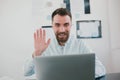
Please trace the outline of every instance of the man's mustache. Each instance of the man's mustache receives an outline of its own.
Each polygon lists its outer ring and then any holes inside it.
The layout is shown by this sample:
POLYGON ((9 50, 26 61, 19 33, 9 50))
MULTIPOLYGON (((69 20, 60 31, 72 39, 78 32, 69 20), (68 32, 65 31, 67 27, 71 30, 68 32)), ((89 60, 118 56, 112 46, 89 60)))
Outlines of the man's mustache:
POLYGON ((61 35, 62 34, 67 35, 69 33, 65 32, 61 32, 57 33, 57 35, 61 35))

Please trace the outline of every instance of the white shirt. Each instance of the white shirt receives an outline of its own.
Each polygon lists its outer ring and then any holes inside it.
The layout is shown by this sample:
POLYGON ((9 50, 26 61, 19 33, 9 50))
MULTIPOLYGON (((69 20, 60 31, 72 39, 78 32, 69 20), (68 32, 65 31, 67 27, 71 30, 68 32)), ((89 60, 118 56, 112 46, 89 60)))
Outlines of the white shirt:
MULTIPOLYGON (((42 54, 42 56, 47 56, 62 55, 76 54, 80 54, 93 53, 86 45, 82 40, 78 39, 75 38, 71 36, 71 38, 70 36, 68 40, 65 44, 65 46, 60 46, 57 41, 56 39, 52 39, 49 46, 48 47, 42 54)), ((105 69, 103 65, 98 59, 96 56, 95 65, 95 77, 99 77, 105 75, 105 69)), ((35 69, 34 65, 33 60, 28 60, 25 64, 24 71, 25 71, 24 75, 26 76, 30 76, 34 74, 35 74, 35 72, 34 67, 35 69)))

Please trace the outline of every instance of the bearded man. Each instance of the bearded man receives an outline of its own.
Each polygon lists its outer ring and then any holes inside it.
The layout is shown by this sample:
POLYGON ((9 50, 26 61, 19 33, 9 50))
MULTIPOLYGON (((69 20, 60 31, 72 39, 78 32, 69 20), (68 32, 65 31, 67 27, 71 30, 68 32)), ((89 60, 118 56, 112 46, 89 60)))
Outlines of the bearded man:
MULTIPOLYGON (((55 10, 52 14, 52 28, 55 34, 55 38, 46 40, 46 34, 45 30, 41 29, 37 29, 35 33, 34 34, 34 53, 32 54, 32 58, 39 56, 47 56, 62 55, 77 54, 81 54, 92 53, 92 52, 85 44, 81 39, 77 39, 72 35, 70 35, 70 31, 72 26, 72 18, 71 13, 64 8, 59 8, 55 10)), ((95 65, 95 76, 96 78, 105 75, 105 69, 101 62, 99 61, 97 57, 96 56, 95 65)), ((33 61, 26 63, 25 70, 25 76, 32 76, 30 75, 35 74, 34 65, 33 61)))

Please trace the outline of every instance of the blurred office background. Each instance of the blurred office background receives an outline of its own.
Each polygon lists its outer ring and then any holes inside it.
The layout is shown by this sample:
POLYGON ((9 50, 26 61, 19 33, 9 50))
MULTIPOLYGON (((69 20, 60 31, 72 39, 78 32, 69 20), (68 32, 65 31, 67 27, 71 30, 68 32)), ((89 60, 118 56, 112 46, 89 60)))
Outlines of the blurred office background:
MULTIPOLYGON (((23 67, 24 63, 27 58, 31 58, 31 55, 34 49, 33 42, 33 33, 36 29, 41 27, 42 26, 51 25, 51 18, 50 16, 52 12, 53 11, 57 8, 66 6, 63 2, 63 0, 0 0, 0 77, 4 76, 8 76, 14 79, 15 80, 24 80, 23 67)), ((89 39, 84 39, 91 49, 92 48, 96 53, 96 54, 101 61, 105 66, 108 74, 109 73, 120 72, 120 62, 119 64, 120 58, 120 31, 120 11, 119 7, 120 0, 90 0, 90 14, 85 14, 84 11, 84 0, 70 0, 71 11, 73 16, 73 24, 71 33, 75 35, 76 35, 76 21, 83 20, 101 20, 102 37, 101 38, 89 39)))

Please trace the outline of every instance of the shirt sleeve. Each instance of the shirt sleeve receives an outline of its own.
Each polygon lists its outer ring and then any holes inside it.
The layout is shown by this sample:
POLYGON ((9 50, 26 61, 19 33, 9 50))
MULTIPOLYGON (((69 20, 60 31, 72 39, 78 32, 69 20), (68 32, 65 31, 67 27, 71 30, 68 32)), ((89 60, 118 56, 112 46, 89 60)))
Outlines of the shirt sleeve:
POLYGON ((104 66, 98 58, 96 55, 95 66, 95 78, 103 76, 106 74, 106 71, 104 66))
MULTIPOLYGON (((24 75, 25 77, 29 77, 35 75, 35 67, 34 62, 32 57, 27 59, 26 58, 24 65, 24 75)), ((45 56, 47 52, 45 51, 44 51, 41 56, 45 56)))
POLYGON ((24 76, 27 76, 25 77, 30 76, 31 76, 35 73, 33 60, 32 58, 30 59, 26 59, 24 66, 24 76))
MULTIPOLYGON (((106 74, 106 71, 104 66, 100 60, 99 60, 97 56, 95 56, 95 78, 103 76, 106 74)), ((91 49, 90 49, 88 45, 85 45, 87 44, 83 41, 81 41, 82 51, 84 53, 96 53, 91 49)))
POLYGON ((80 40, 79 39, 80 44, 79 45, 79 49, 80 51, 79 52, 83 54, 84 53, 94 53, 90 47, 89 49, 89 46, 84 42, 86 41, 80 40))

